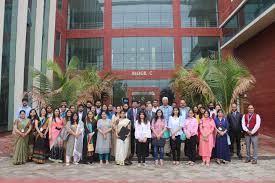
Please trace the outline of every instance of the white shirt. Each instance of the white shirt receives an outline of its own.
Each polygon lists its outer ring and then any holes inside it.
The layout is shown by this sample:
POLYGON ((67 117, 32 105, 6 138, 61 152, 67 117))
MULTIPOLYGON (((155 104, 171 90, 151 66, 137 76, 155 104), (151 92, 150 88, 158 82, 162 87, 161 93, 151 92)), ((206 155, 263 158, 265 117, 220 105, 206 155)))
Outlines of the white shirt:
POLYGON ((141 140, 145 138, 151 138, 151 133, 150 122, 149 122, 146 124, 142 122, 141 123, 140 125, 137 120, 136 122, 135 120, 135 139, 141 140))
MULTIPOLYGON (((174 117, 170 116, 169 118, 168 125, 168 129, 169 127, 170 131, 175 132, 179 127, 181 127, 179 131, 174 135, 176 136, 180 135, 184 132, 182 130, 184 126, 184 119, 183 121, 182 117, 177 118, 175 119, 174 117)), ((170 132, 170 136, 172 136, 172 133, 170 132)))
MULTIPOLYGON (((256 116, 256 123, 254 127, 251 132, 253 134, 254 134, 259 130, 261 122, 261 119, 259 115, 257 113, 256 116)), ((243 115, 242 122, 242 127, 245 132, 249 131, 246 125, 245 120, 245 115, 243 115)))
POLYGON ((159 108, 160 107, 153 107, 152 110, 152 112, 156 112, 159 108))

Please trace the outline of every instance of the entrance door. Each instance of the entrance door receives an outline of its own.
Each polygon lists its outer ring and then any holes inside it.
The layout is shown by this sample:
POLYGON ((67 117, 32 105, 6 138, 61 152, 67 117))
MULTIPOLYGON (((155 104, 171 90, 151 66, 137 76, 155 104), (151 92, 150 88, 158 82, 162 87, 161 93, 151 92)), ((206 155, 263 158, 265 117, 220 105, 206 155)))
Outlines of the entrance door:
POLYGON ((137 88, 131 87, 133 88, 128 88, 128 92, 129 104, 130 102, 130 105, 133 100, 143 102, 150 101, 154 101, 152 100, 157 99, 158 101, 160 94, 160 89, 155 87, 145 88, 137 88))

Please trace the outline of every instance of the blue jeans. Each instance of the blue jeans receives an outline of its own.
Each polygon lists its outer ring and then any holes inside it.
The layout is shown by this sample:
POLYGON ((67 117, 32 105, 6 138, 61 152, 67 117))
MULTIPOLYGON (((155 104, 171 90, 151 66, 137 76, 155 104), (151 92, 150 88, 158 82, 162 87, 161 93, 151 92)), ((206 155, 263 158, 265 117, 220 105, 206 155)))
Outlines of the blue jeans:
POLYGON ((162 147, 154 145, 154 160, 158 160, 158 150, 160 154, 160 160, 163 160, 164 158, 164 147, 162 147))
POLYGON ((99 158, 100 160, 104 160, 108 161, 109 159, 109 153, 105 153, 107 154, 99 154, 99 158))

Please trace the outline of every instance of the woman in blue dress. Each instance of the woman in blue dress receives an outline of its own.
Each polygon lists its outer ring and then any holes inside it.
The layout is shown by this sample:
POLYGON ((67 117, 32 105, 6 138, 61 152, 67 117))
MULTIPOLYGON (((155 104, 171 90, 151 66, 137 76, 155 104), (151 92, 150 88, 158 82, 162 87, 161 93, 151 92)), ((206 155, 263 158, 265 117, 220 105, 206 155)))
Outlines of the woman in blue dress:
POLYGON ((224 119, 224 114, 222 110, 220 108, 217 112, 217 118, 216 116, 215 121, 216 129, 217 133, 215 146, 214 155, 218 164, 224 163, 228 163, 226 162, 230 161, 230 152, 228 138, 228 122, 225 117, 224 119))

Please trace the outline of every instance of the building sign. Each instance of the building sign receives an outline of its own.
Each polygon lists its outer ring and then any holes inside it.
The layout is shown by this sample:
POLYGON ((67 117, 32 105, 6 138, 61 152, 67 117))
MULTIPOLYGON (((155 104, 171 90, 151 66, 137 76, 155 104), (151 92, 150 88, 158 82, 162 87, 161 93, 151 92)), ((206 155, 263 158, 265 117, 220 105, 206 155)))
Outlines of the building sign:
POLYGON ((133 76, 151 76, 153 72, 151 71, 132 71, 131 74, 133 76))

